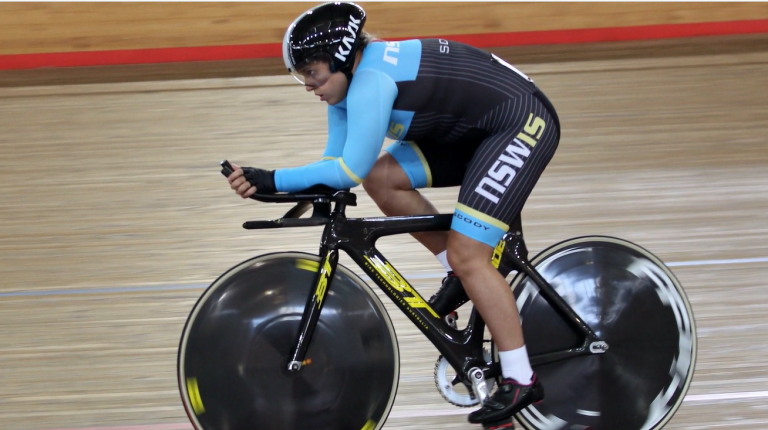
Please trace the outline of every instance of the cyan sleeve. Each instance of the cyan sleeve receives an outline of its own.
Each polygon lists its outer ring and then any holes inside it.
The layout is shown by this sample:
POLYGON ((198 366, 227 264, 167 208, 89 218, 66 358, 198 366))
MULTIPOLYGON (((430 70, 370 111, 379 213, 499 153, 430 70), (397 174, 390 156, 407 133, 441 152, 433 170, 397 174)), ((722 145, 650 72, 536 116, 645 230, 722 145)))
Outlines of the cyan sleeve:
POLYGON ((346 139, 340 157, 332 160, 326 160, 295 168, 279 169, 275 171, 275 182, 277 190, 283 192, 293 192, 303 190, 317 184, 322 184, 338 189, 351 188, 361 183, 368 174, 376 161, 385 137, 395 98, 397 97, 397 87, 394 81, 385 74, 372 69, 362 69, 355 74, 347 95, 347 115, 346 139))
POLYGON ((332 160, 341 157, 346 140, 347 134, 347 118, 346 109, 338 106, 333 106, 329 105, 327 113, 328 121, 328 138, 325 150, 322 155, 322 160, 332 160))

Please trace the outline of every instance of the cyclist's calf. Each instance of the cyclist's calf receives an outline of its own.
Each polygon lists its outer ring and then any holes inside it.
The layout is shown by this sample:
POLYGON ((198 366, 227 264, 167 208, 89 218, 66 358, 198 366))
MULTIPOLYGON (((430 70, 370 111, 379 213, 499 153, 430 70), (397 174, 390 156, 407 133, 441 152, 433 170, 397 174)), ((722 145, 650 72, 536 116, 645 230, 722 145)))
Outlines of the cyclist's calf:
POLYGON ((507 351, 519 348, 524 345, 523 337, 514 297, 504 278, 491 263, 492 248, 486 244, 470 238, 451 229, 448 241, 448 260, 453 270, 460 278, 467 294, 487 324, 500 351, 507 351))

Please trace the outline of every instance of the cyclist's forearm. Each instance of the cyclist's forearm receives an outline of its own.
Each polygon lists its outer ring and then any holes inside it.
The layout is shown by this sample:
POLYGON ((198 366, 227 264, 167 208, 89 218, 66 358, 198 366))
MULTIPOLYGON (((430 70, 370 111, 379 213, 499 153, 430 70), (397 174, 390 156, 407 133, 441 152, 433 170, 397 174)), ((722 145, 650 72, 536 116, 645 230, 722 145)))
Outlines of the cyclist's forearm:
POLYGON ((367 91, 359 91, 349 96, 346 102, 350 110, 344 115, 345 111, 333 106, 329 108, 329 142, 323 155, 328 158, 337 157, 308 165, 289 169, 280 169, 275 172, 275 182, 277 190, 283 192, 299 191, 320 183, 338 189, 351 188, 361 183, 371 170, 378 156, 387 130, 389 119, 398 89, 392 80, 381 74, 369 71, 359 73, 355 78, 355 85, 361 85, 367 91), (342 135, 346 137, 344 144, 339 146, 337 140, 342 135), (355 126, 347 129, 348 124, 355 126))
POLYGON ((277 191, 282 192, 294 192, 306 189, 314 185, 323 184, 338 189, 352 188, 360 183, 362 179, 354 175, 350 176, 345 169, 345 165, 342 158, 314 163, 304 166, 292 168, 281 169, 275 170, 275 182, 277 191))

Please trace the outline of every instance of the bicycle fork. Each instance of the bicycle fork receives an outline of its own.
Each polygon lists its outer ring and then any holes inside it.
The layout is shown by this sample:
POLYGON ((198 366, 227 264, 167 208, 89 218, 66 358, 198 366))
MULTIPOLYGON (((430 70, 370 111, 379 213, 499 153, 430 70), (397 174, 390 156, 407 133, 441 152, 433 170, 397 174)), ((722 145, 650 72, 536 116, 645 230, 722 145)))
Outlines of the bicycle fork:
POLYGON ((330 249, 323 247, 320 255, 326 255, 320 260, 314 284, 314 290, 308 297, 294 344, 294 348, 290 355, 287 365, 288 372, 298 372, 304 364, 306 354, 308 349, 323 306, 325 302, 325 297, 335 272, 339 257, 337 249, 330 249))

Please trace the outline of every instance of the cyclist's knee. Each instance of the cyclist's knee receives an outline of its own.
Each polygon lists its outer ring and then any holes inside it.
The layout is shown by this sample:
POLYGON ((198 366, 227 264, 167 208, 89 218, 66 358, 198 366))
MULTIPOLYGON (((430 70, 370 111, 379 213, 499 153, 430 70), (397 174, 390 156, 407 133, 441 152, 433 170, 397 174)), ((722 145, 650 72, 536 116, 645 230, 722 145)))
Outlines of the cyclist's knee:
POLYGON ((391 191, 404 190, 408 190, 412 189, 410 181, 405 173, 398 163, 391 155, 387 153, 378 158, 373 167, 362 183, 363 187, 375 202, 389 197, 391 191))
POLYGON ((484 270, 492 266, 490 260, 493 249, 484 243, 466 236, 451 229, 449 236, 447 253, 448 261, 452 269, 459 277, 477 270, 484 270))

